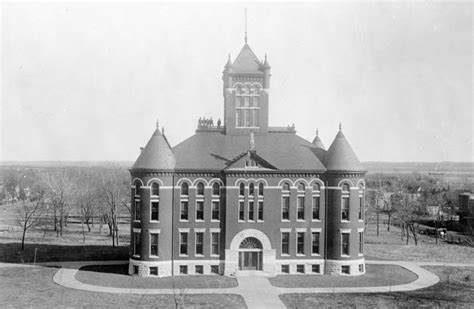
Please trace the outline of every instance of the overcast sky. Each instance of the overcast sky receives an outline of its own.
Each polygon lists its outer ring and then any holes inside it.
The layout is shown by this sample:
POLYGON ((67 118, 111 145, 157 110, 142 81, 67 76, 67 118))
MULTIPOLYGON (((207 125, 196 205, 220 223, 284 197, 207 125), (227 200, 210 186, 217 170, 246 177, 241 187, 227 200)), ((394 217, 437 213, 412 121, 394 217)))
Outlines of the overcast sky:
POLYGON ((244 7, 248 8, 248 43, 259 58, 263 58, 266 52, 272 69, 270 100, 270 126, 295 124, 298 135, 311 141, 317 128, 327 148, 336 135, 340 121, 344 133, 361 161, 474 161, 473 153, 472 6, 471 2, 394 2, 324 3, 287 4, 283 3, 234 4, 98 3, 69 3, 55 4, 2 3, 1 51, 2 55, 1 138, 0 160, 134 160, 153 132, 157 118, 173 146, 194 134, 198 118, 205 116, 215 119, 223 117, 222 72, 229 52, 233 60, 244 44, 244 7))

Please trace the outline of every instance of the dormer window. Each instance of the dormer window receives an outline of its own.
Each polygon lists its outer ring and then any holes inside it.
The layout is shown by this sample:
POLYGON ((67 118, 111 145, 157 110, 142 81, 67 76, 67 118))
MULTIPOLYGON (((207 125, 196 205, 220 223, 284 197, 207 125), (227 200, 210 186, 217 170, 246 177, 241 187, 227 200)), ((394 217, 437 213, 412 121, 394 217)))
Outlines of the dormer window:
POLYGON ((259 114, 260 106, 259 102, 261 85, 257 84, 247 84, 245 85, 240 85, 235 88, 236 123, 236 127, 241 128, 259 128, 259 114))

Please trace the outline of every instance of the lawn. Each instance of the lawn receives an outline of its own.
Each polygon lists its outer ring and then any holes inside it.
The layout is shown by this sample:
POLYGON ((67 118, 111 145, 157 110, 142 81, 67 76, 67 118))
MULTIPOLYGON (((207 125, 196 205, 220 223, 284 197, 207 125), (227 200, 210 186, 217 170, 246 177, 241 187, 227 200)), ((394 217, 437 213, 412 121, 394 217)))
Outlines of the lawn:
POLYGON ((237 287, 238 283, 236 279, 217 275, 203 275, 181 276, 161 278, 141 278, 127 275, 128 264, 120 265, 94 265, 82 267, 76 275, 77 280, 87 284, 110 287, 127 288, 148 288, 155 289, 159 288, 170 289, 174 287, 179 289, 186 288, 198 289, 203 288, 226 288, 237 287))
MULTIPOLYGON (((151 295, 119 294, 99 293, 70 289, 59 286, 53 283, 52 277, 58 269, 45 267, 20 267, 16 268, 0 268, 0 303, 16 308, 59 308, 57 307, 77 308, 175 308, 175 300, 180 301, 179 297, 175 298, 171 295, 151 295)), ((246 304, 240 295, 222 294, 211 294, 189 295, 184 294, 182 303, 184 307, 197 308, 246 308, 246 304)))
POLYGON ((281 299, 288 308, 316 308, 320 307, 345 308, 471 308, 474 303, 474 268, 454 267, 425 267, 440 277, 440 282, 434 286, 423 289, 408 292, 378 293, 317 294, 287 294, 279 295, 281 299))
POLYGON ((308 275, 281 275, 268 279, 273 286, 288 288, 289 287, 298 287, 302 288, 307 287, 354 287, 377 286, 386 286, 404 284, 415 281, 417 279, 417 275, 402 267, 394 265, 366 265, 366 275, 348 277, 350 276, 308 275))

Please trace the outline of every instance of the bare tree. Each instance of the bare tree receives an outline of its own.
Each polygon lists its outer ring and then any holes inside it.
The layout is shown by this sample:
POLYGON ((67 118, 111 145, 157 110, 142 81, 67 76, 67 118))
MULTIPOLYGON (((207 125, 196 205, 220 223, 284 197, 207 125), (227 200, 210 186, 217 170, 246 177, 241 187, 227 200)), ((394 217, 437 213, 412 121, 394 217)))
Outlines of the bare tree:
POLYGON ((22 233, 22 237, 21 250, 24 250, 24 244, 27 230, 32 227, 36 225, 39 221, 44 209, 44 205, 42 197, 32 202, 28 202, 24 200, 22 201, 21 205, 17 210, 17 222, 20 227, 22 227, 23 232, 22 233))
POLYGON ((409 237, 410 233, 412 234, 414 239, 415 245, 417 245, 417 230, 416 226, 422 212, 420 205, 416 199, 410 194, 404 193, 398 193, 396 196, 396 201, 393 205, 396 212, 397 217, 402 224, 402 229, 406 230, 406 244, 410 243, 409 242, 409 237))

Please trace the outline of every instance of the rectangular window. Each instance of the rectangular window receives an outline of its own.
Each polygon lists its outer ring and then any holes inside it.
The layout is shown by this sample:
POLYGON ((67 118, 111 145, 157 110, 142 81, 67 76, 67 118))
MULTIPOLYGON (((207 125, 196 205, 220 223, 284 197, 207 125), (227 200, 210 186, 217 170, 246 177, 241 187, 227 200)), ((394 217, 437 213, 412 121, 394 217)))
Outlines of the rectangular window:
POLYGON ((182 201, 181 203, 180 216, 180 220, 184 221, 188 221, 188 201, 182 201))
POLYGON ((359 232, 359 253, 362 254, 363 254, 363 232, 359 232))
POLYGON ((183 232, 181 233, 180 234, 180 255, 187 255, 188 253, 188 234, 187 232, 183 232))
POLYGON ((182 274, 188 274, 188 266, 186 265, 180 265, 179 268, 179 273, 182 274))
POLYGON ((320 273, 320 265, 318 264, 313 264, 312 267, 312 273, 320 273))
POLYGON ((304 220, 304 208, 305 198, 303 196, 299 196, 297 200, 297 219, 300 220, 304 220))
POLYGON ((318 196, 314 196, 316 197, 313 197, 312 217, 313 220, 320 220, 320 197, 318 196))
POLYGON ((217 221, 221 220, 220 219, 220 205, 219 201, 213 201, 212 204, 212 215, 211 219, 217 221))
POLYGON ((134 255, 140 255, 141 245, 141 233, 137 232, 134 232, 134 255))
POLYGON ((340 219, 348 221, 349 219, 349 197, 343 197, 342 200, 342 207, 341 212, 342 218, 340 219))
POLYGON ((364 205, 363 201, 363 197, 359 197, 359 220, 363 220, 364 205))
POLYGON ((197 201, 196 204, 196 221, 203 221, 204 219, 204 202, 202 201, 197 201))
POLYGON ((289 272, 289 265, 287 264, 285 265, 281 265, 281 272, 287 274, 289 274, 290 270, 289 272))
POLYGON ((136 265, 132 266, 134 267, 134 274, 139 274, 139 267, 136 265))
POLYGON ((318 232, 313 232, 312 235, 312 254, 318 254, 320 253, 319 249, 319 245, 320 233, 318 232))
POLYGON ((304 243, 305 233, 303 232, 298 232, 297 235, 297 254, 304 254, 304 243))
POLYGON ((195 254, 198 255, 203 255, 203 245, 204 233, 200 232, 197 232, 195 236, 196 236, 195 241, 195 254))
POLYGON ((239 219, 240 221, 244 221, 245 220, 244 215, 244 201, 240 201, 239 204, 239 219))
POLYGON ((154 221, 159 221, 159 203, 158 201, 154 201, 152 202, 151 203, 151 220, 154 221))
POLYGON ((159 234, 155 233, 151 233, 153 234, 150 234, 150 255, 153 256, 158 256, 159 240, 159 234))
POLYGON ((219 266, 217 265, 211 265, 211 273, 214 274, 219 274, 219 266))
POLYGON ((342 255, 349 255, 349 243, 350 233, 342 233, 341 236, 342 240, 341 244, 342 248, 341 247, 342 255))
POLYGON ((303 273, 305 273, 305 269, 304 265, 300 265, 302 264, 298 265, 297 266, 297 273, 305 274, 303 273))
POLYGON ((248 212, 249 212, 248 216, 248 220, 251 221, 255 220, 254 219, 254 203, 253 201, 249 201, 249 207, 248 212))
POLYGON ((135 220, 140 220, 141 218, 141 202, 139 201, 135 201, 135 220))
POLYGON ((282 220, 289 220, 289 207, 290 201, 289 196, 284 196, 282 199, 282 220))
POLYGON ((289 243, 290 233, 288 232, 282 232, 281 235, 281 248, 282 254, 289 254, 289 243))
POLYGON ((263 201, 259 201, 258 204, 258 221, 263 221, 263 205, 264 207, 263 201))
POLYGON ((219 255, 219 233, 215 232, 212 232, 211 235, 211 255, 219 255))
POLYGON ((359 264, 359 272, 363 273, 364 271, 364 264, 359 264))
POLYGON ((154 276, 158 276, 158 267, 150 267, 150 275, 154 276))
POLYGON ((350 266, 348 265, 342 265, 341 268, 341 273, 344 274, 350 274, 350 266))
POLYGON ((198 274, 203 274, 203 266, 201 265, 196 265, 195 268, 195 273, 198 274))

